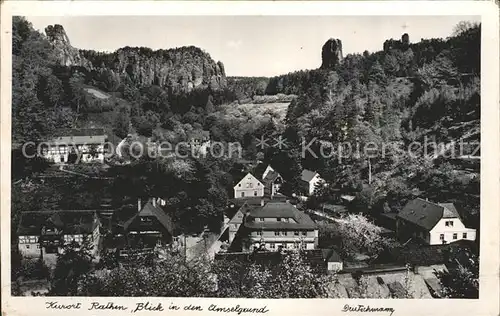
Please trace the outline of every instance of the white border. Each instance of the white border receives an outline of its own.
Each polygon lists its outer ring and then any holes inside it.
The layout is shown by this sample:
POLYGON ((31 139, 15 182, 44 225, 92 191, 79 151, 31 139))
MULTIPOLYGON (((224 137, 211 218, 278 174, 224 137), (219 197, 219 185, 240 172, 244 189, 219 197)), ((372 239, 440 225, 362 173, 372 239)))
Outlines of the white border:
MULTIPOLYGON (((126 2, 116 1, 3 1, 1 8, 1 87, 1 109, 0 113, 1 127, 0 157, 1 161, 1 232, 1 255, 2 312, 6 315, 42 315, 67 313, 67 311, 45 310, 45 301, 76 302, 88 303, 93 301, 122 303, 130 306, 146 299, 134 298, 34 298, 10 297, 10 177, 11 107, 11 16, 16 15, 37 16, 88 15, 348 15, 355 16, 378 15, 480 15, 482 24, 481 78, 481 135, 482 154, 481 175, 481 219, 480 296, 478 300, 386 300, 310 299, 268 300, 188 298, 146 298, 151 302, 161 302, 166 307, 172 302, 178 305, 187 304, 208 305, 212 303, 227 306, 266 306, 269 311, 266 315, 329 315, 342 314, 341 310, 344 304, 361 304, 373 307, 391 307, 395 309, 394 315, 498 315, 499 285, 499 230, 500 163, 499 112, 499 74, 498 7, 492 2, 441 1, 333 2, 314 1, 296 2, 280 1, 276 2, 250 1, 187 1, 183 2, 131 1, 126 2)), ((82 309, 69 311, 73 315, 92 314, 82 309)), ((205 315, 211 312, 179 312, 175 314, 205 315)), ((119 314, 124 312, 105 311, 100 313, 119 314)))

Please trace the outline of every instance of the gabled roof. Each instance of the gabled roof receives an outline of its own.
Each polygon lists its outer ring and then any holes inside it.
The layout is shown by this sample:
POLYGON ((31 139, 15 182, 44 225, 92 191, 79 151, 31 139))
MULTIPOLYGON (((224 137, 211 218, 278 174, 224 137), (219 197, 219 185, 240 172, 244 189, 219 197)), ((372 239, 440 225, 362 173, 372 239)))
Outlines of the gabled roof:
POLYGON ((273 170, 271 171, 269 171, 263 179, 263 182, 268 183, 274 183, 274 181, 278 178, 282 176, 277 172, 273 170))
POLYGON ((55 211, 22 212, 17 231, 18 235, 40 235, 43 227, 50 226, 54 226, 61 230, 65 234, 87 234, 93 232, 100 223, 95 210, 59 210, 55 211))
POLYGON ((420 198, 417 198, 405 204, 407 205, 398 213, 397 217, 412 223, 425 229, 430 230, 443 218, 456 218, 461 219, 454 205, 451 203, 438 204, 427 201, 420 198))
POLYGON ((257 207, 251 210, 245 221, 245 226, 252 229, 291 229, 289 230, 298 229, 315 229, 317 224, 306 214, 300 211, 294 206, 287 202, 269 202, 262 207, 257 207), (254 221, 255 218, 292 218, 296 221, 293 223, 281 221, 254 221))
POLYGON ((174 225, 172 220, 169 215, 165 213, 165 211, 158 206, 153 205, 152 201, 148 201, 140 211, 124 223, 123 227, 126 231, 134 221, 139 217, 155 217, 158 221, 169 233, 173 235, 174 231, 174 225))
POLYGON ((301 176, 301 180, 306 182, 310 182, 318 173, 307 169, 304 169, 302 172, 301 176))
POLYGON ((237 188, 239 184, 243 182, 247 177, 251 177, 252 178, 257 182, 261 184, 263 187, 263 183, 256 178, 253 174, 249 172, 250 173, 248 173, 237 183, 236 184, 234 187, 235 188, 237 188))
POLYGON ((105 130, 101 128, 85 128, 83 129, 64 129, 57 131, 54 136, 49 142, 53 145, 69 145, 74 142, 78 144, 103 144, 107 136, 105 130))
POLYGON ((58 137, 67 136, 103 136, 107 134, 103 128, 76 128, 74 129, 65 129, 58 131, 55 132, 55 136, 60 136, 58 137))
POLYGON ((194 130, 187 133, 188 140, 189 139, 209 139, 210 137, 210 133, 209 131, 201 130, 194 130))

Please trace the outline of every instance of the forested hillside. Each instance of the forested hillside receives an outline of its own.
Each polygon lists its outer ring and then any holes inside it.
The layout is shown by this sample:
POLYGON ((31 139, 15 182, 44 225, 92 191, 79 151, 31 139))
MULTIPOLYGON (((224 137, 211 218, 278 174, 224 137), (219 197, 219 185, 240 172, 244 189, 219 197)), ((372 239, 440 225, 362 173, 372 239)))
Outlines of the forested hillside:
POLYGON ((465 219, 478 224, 479 198, 479 160, 471 160, 462 156, 479 155, 475 148, 479 145, 480 91, 479 56, 480 46, 480 25, 461 24, 457 26, 455 35, 443 40, 426 40, 413 44, 407 44, 403 41, 387 41, 384 45, 385 50, 371 54, 366 52, 362 55, 348 55, 333 67, 304 73, 308 78, 302 94, 290 105, 287 116, 287 134, 289 139, 313 141, 312 150, 302 162, 303 168, 318 169, 328 182, 333 184, 323 191, 319 199, 328 199, 337 192, 357 192, 357 208, 377 212, 398 211, 411 197, 420 196, 434 200, 454 202, 460 206, 465 219), (327 158, 319 156, 319 148, 323 142, 332 143, 337 151, 337 144, 346 143, 354 147, 374 146, 369 151, 339 159, 338 154, 327 158), (444 147, 433 152, 429 142, 442 143, 444 147), (466 142, 461 153, 456 143, 462 139, 466 142))
POLYGON ((226 78, 222 64, 213 62, 200 48, 192 47, 155 51, 144 48, 123 48, 112 54, 73 50, 61 26, 46 29, 47 37, 37 33, 25 19, 16 17, 13 24, 13 135, 15 141, 46 139, 57 128, 93 125, 106 128, 121 138, 131 133, 176 142, 185 140, 187 133, 194 130, 210 130, 214 140, 238 141, 243 145, 245 158, 256 158, 259 153, 255 146, 255 138, 283 131, 288 141, 294 145, 282 151, 270 147, 265 153, 265 160, 276 162, 291 188, 297 185, 298 170, 302 168, 316 169, 332 184, 320 199, 327 199, 335 192, 357 193, 361 209, 370 209, 376 212, 396 210, 410 198, 419 195, 432 199, 454 201, 463 208, 465 217, 475 217, 479 208, 479 193, 478 160, 468 160, 462 156, 477 154, 474 144, 466 145, 451 157, 451 151, 459 147, 452 143, 464 138, 468 143, 479 142, 480 86, 480 26, 463 23, 457 26, 453 35, 446 39, 427 39, 412 44, 407 33, 399 40, 387 40, 378 52, 342 55, 340 39, 328 40, 322 50, 323 63, 318 69, 296 72, 272 78, 226 78), (368 158, 366 154, 351 155, 340 160, 336 157, 315 157, 324 141, 335 145, 344 142, 354 145, 375 144, 378 149, 376 157, 368 158), (284 121, 274 110, 259 111, 227 104, 237 100, 257 106, 276 94, 293 96, 284 121), (432 160, 424 142, 445 142, 445 149, 437 151, 432 160), (410 156, 407 148, 413 141, 423 144, 410 156), (301 151, 301 140, 311 144, 312 155, 307 149, 303 158, 301 151), (379 151, 385 145, 384 154, 379 151))

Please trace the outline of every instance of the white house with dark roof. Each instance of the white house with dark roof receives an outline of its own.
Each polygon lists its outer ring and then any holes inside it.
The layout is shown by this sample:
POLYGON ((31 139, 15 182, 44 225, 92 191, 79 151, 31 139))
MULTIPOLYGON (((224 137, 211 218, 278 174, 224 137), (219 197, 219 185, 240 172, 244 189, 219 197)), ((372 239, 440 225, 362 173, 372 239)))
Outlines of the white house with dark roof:
POLYGON ((78 155, 81 162, 94 162, 92 161, 104 162, 104 157, 105 149, 104 147, 107 140, 107 136, 104 129, 100 128, 87 128, 83 129, 77 129, 61 130, 50 140, 42 146, 41 156, 46 159, 55 163, 68 163, 70 159, 70 154, 73 152, 78 155))
POLYGON ((473 241, 477 238, 475 229, 465 227, 455 206, 453 203, 434 203, 418 198, 411 201, 400 211, 396 217, 396 229, 399 237, 406 240, 411 238, 420 240, 429 245, 436 245, 445 244, 461 240, 469 240, 473 241))
POLYGON ((264 184, 255 177, 251 173, 247 173, 234 187, 234 198, 260 197, 264 196, 264 184))
POLYGON ((317 185, 324 182, 324 181, 317 172, 306 169, 305 168, 302 172, 301 176, 301 180, 304 188, 307 194, 308 195, 312 195, 317 185))
POLYGON ((271 201, 262 206, 250 209, 245 216, 243 223, 249 242, 247 246, 260 248, 264 247, 268 250, 275 251, 282 249, 315 249, 318 244, 318 229, 314 221, 306 214, 300 211, 294 206, 287 202, 275 202, 271 201))

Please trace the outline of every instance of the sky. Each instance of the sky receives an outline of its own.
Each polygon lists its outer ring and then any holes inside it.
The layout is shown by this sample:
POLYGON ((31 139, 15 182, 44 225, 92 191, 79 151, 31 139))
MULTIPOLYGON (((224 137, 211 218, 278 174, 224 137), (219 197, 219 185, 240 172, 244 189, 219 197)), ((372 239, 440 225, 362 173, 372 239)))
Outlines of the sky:
POLYGON ((411 42, 417 42, 424 38, 445 38, 451 34, 455 25, 463 20, 480 22, 480 17, 476 16, 281 16, 112 16, 61 16, 53 17, 31 16, 27 18, 37 30, 44 32, 45 26, 53 24, 62 24, 73 46, 82 49, 91 49, 101 51, 112 51, 125 46, 143 46, 155 49, 165 49, 191 45, 199 47, 211 55, 214 60, 224 62, 227 76, 273 76, 304 69, 315 69, 321 65, 321 47, 330 38, 339 38, 342 42, 344 56, 350 53, 361 53, 366 50, 373 52, 381 50, 386 39, 400 39, 403 33, 408 33, 411 42))

